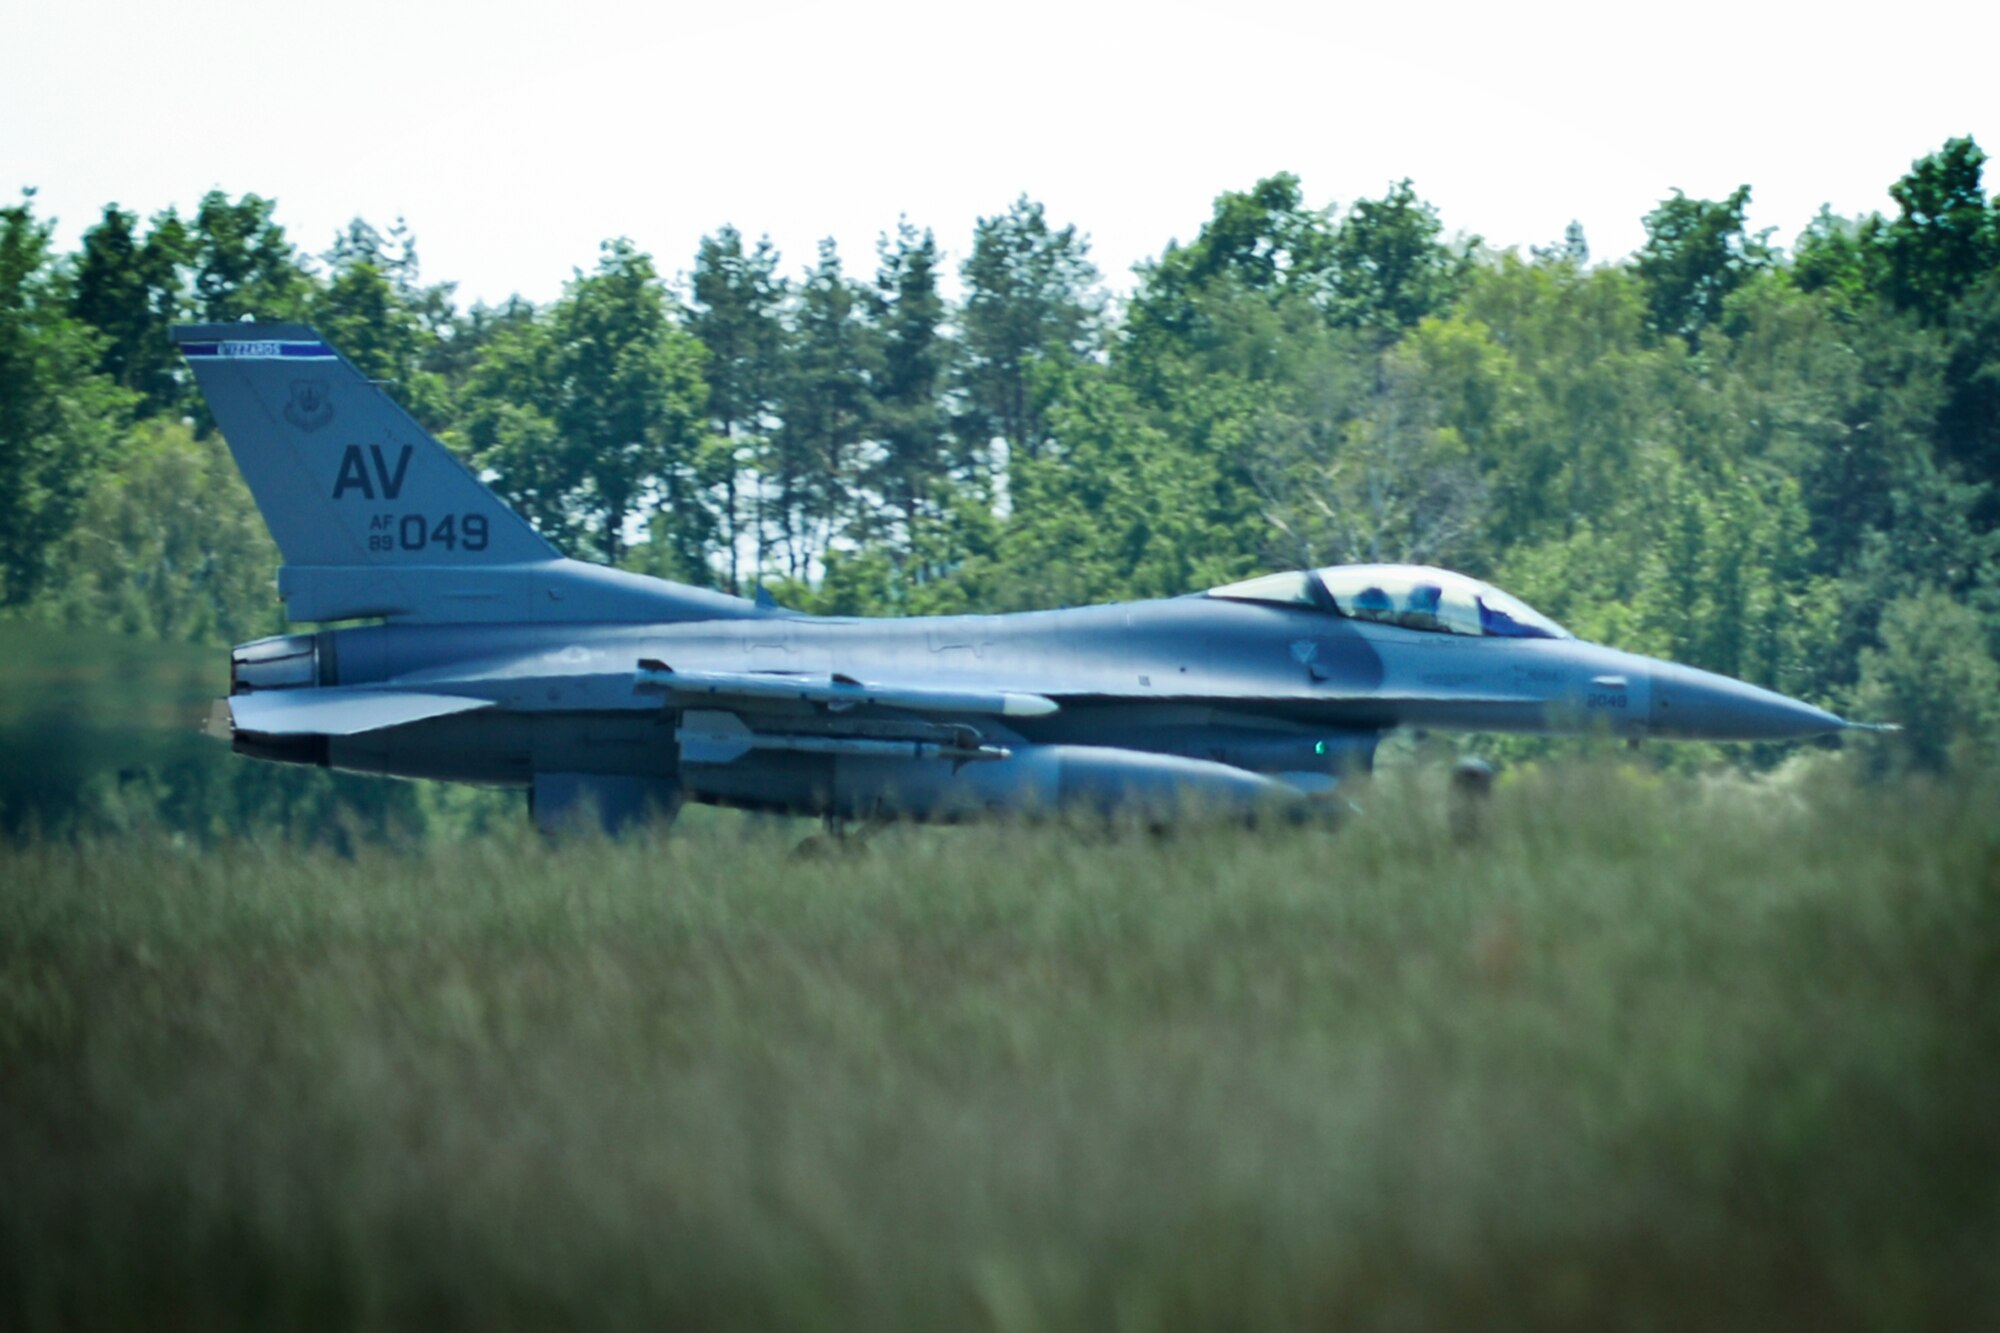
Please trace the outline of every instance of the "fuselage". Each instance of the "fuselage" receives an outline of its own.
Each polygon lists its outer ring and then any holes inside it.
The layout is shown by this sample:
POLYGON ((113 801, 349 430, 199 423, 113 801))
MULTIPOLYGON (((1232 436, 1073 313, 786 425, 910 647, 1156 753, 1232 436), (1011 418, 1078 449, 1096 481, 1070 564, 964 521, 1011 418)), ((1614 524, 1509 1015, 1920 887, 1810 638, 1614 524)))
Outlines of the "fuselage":
MULTIPOLYGON (((1476 638, 1355 620, 1316 607, 1193 596, 1024 614, 883 620, 815 617, 788 613, 658 624, 372 626, 276 640, 312 654, 311 685, 439 692, 487 701, 482 710, 349 736, 240 739, 246 752, 377 773, 526 787, 541 773, 624 774, 675 784, 686 799, 813 812, 836 806, 841 754, 745 754, 719 764, 684 762, 680 715, 634 686, 639 663, 652 660, 682 671, 923 682, 931 687, 1023 691, 1059 702, 1046 716, 945 719, 1014 754, 1049 747, 1168 757, 1278 778, 1297 790, 1328 789, 1344 772, 1367 767, 1381 733, 1395 726, 1483 731, 1760 739, 1839 728, 1831 714, 1736 681, 1569 638, 1476 638)), ((829 726, 803 708, 792 719, 757 717, 754 726, 795 736, 853 733, 852 717, 829 726)), ((236 689, 270 688, 239 663, 236 689)), ((862 757, 847 755, 848 770, 868 767, 862 757)), ((285 687, 305 684, 298 667, 285 687)))

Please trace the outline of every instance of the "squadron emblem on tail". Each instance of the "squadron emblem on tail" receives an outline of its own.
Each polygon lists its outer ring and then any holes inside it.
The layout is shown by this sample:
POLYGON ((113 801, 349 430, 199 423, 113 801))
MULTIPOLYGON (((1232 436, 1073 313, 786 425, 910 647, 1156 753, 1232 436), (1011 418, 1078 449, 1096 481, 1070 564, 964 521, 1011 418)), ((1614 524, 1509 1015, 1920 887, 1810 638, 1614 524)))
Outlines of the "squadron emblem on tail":
POLYGON ((330 422, 335 414, 329 398, 327 381, 320 379, 300 379, 292 381, 290 398, 283 410, 285 420, 305 433, 314 432, 330 422))

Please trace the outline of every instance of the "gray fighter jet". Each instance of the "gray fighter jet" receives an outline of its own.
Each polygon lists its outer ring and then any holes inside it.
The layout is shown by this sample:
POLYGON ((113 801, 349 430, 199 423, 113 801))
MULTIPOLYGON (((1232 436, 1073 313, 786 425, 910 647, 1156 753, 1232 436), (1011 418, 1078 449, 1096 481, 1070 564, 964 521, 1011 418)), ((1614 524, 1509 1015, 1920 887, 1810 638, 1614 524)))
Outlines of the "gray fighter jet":
POLYGON ((1368 769, 1384 732, 1400 727, 1749 741, 1807 737, 1859 726, 1785 695, 1710 673, 1581 641, 1509 594, 1463 575, 1423 566, 1373 565, 1284 572, 1170 599, 1016 614, 897 619, 826 618, 564 558, 393 401, 304 325, 184 325, 173 333, 284 557, 277 587, 291 621, 379 623, 253 641, 233 650, 225 723, 236 752, 262 759, 527 789, 536 822, 551 829, 587 817, 609 828, 692 801, 845 820, 948 819, 1075 808, 1163 817, 1190 806, 1231 813, 1313 809, 1349 774, 1368 769))

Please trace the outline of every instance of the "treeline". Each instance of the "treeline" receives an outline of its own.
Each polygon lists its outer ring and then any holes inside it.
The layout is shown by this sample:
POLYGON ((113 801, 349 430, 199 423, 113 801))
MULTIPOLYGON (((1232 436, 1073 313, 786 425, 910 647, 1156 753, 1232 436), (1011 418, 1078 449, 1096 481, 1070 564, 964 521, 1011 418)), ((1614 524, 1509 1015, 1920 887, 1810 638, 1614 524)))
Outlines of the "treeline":
POLYGON ((1341 209, 1311 205, 1288 174, 1221 196, 1197 236, 1139 267, 1128 299, 1108 297, 1083 234, 1025 197, 977 223, 953 283, 934 235, 900 221, 859 273, 826 241, 803 268, 728 226, 705 238, 679 279, 627 240, 611 240, 553 303, 456 306, 450 285, 425 282, 409 231, 353 222, 322 255, 302 255, 263 197, 210 194, 190 217, 106 209, 72 254, 57 254, 31 197, 0 215, 0 604, 26 615, 178 640, 223 641, 277 628, 272 549, 165 334, 176 320, 308 320, 488 475, 515 506, 571 553, 825 612, 859 614, 996 610, 1188 592, 1268 568, 1373 559, 1436 562, 1494 579, 1587 636, 1712 668, 1912 728, 1891 761, 1943 767, 1952 747, 1993 748, 2000 725, 2000 206, 1985 193, 1982 149, 1954 138, 1893 184, 1894 215, 1819 216, 1788 249, 1747 228, 1748 185, 1717 201, 1674 193, 1645 217, 1646 244, 1626 263, 1592 263, 1580 228, 1526 255, 1449 235, 1408 181, 1341 209))

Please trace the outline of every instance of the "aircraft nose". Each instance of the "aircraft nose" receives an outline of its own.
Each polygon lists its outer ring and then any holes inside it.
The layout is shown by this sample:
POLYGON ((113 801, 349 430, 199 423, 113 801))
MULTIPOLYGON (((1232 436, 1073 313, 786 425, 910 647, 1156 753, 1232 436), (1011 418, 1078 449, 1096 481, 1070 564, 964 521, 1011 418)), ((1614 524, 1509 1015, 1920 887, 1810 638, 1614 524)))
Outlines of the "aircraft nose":
POLYGON ((1680 739, 1743 741, 1795 739, 1841 730, 1847 725, 1838 716, 1782 694, 1715 673, 1669 663, 1657 663, 1652 669, 1651 698, 1648 730, 1652 735, 1680 739))

